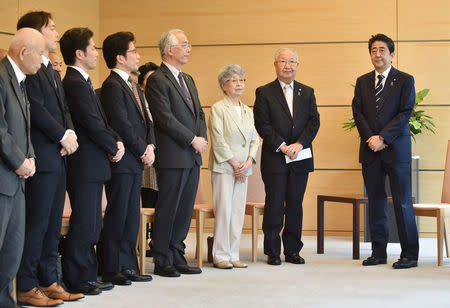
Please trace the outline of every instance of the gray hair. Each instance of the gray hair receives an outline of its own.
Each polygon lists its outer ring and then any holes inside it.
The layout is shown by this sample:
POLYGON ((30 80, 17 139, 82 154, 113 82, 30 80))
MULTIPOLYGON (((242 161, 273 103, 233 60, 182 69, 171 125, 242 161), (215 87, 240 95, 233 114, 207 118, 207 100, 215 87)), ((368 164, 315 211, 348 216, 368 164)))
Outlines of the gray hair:
POLYGON ((288 50, 293 52, 294 53, 296 57, 296 61, 298 62, 299 58, 297 51, 295 49, 286 47, 281 47, 283 48, 279 48, 275 53, 274 57, 274 61, 278 61, 277 60, 281 52, 284 51, 288 50))
POLYGON ((218 76, 218 81, 221 88, 222 90, 223 88, 222 87, 229 79, 232 75, 236 74, 240 76, 241 77, 245 77, 245 73, 243 69, 237 64, 229 64, 231 65, 227 65, 220 69, 218 76))
POLYGON ((163 33, 160 38, 159 43, 159 48, 162 60, 164 60, 167 54, 167 51, 168 47, 173 47, 177 45, 179 43, 175 35, 177 33, 184 33, 185 32, 179 29, 172 29, 168 31, 163 33))

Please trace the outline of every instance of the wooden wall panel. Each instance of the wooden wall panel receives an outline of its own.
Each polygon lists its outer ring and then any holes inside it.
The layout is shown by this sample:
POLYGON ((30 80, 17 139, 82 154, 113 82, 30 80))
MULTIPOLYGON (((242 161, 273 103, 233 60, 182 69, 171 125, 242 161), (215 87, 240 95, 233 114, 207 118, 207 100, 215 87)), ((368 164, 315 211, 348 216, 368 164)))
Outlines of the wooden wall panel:
MULTIPOLYGON (((297 80, 314 88, 318 105, 350 105, 353 97, 353 88, 351 84, 355 84, 357 77, 373 69, 371 65, 366 43, 342 45, 338 44, 316 45, 290 45, 298 51, 300 64, 297 74, 297 80), (352 61, 341 61, 349 54, 353 54, 352 61)), ((254 95, 256 88, 274 80, 276 76, 273 64, 275 51, 283 45, 266 45, 261 46, 194 47, 188 64, 183 66, 182 70, 192 75, 197 85, 202 105, 212 105, 222 98, 222 93, 218 85, 217 76, 219 71, 223 66, 233 63, 239 63, 245 71, 247 80, 246 89, 242 99, 247 105, 254 105, 254 95)), ((150 61, 160 63, 159 52, 154 48, 142 48, 138 50, 141 56, 141 64, 150 61)))
POLYGON ((140 37, 144 37, 147 45, 155 45, 162 32, 166 31, 172 28, 180 28, 187 32, 193 44, 232 44, 255 43, 344 41, 367 40, 368 35, 381 31, 395 36, 396 2, 392 0, 381 0, 368 9, 365 2, 356 0, 346 1, 345 5, 341 5, 333 0, 324 0, 312 2, 304 1, 288 1, 280 2, 268 0, 251 0, 247 1, 231 0, 222 2, 202 0, 167 2, 161 1, 139 1, 137 10, 130 11, 128 2, 113 0, 101 2, 102 33, 105 34, 126 29, 135 33, 140 37), (382 24, 372 16, 383 16, 382 24))
POLYGON ((415 0, 398 0, 398 34, 400 40, 433 40, 450 39, 450 2, 447 0, 431 0, 427 1, 415 0))
POLYGON ((13 36, 10 35, 0 34, 0 48, 8 50, 9 46, 13 36))
POLYGON ((431 90, 429 94, 422 104, 450 104, 450 94, 449 79, 448 75, 450 71, 450 41, 444 42, 424 42, 398 43, 399 69, 412 74, 415 78, 415 82, 416 90, 427 88, 431 90))
MULTIPOLYGON (((18 18, 18 0, 4 0, 0 1, 0 10, 1 14, 0 23, 0 32, 4 32, 13 33, 16 31, 16 26, 18 18)), ((7 48, 3 47, 1 47, 5 49, 7 48)))

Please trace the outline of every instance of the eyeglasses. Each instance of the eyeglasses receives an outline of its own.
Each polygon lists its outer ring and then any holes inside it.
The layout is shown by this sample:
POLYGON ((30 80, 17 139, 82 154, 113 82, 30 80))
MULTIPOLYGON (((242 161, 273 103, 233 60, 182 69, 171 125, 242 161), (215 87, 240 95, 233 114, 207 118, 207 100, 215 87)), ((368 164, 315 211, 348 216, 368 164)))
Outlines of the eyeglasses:
POLYGON ((182 43, 174 46, 174 47, 179 46, 183 48, 183 49, 192 48, 192 45, 188 42, 186 41, 182 43))
POLYGON ((137 54, 137 49, 132 49, 134 50, 128 50, 125 52, 129 53, 128 52, 132 53, 137 54))
POLYGON ((232 82, 230 83, 237 84, 238 82, 241 83, 245 83, 246 81, 246 79, 244 78, 236 79, 232 78, 234 79, 228 79, 227 82, 232 82))
POLYGON ((284 60, 279 60, 281 61, 276 61, 281 67, 285 67, 288 63, 290 67, 295 66, 299 63, 296 61, 292 60, 288 61, 284 60))

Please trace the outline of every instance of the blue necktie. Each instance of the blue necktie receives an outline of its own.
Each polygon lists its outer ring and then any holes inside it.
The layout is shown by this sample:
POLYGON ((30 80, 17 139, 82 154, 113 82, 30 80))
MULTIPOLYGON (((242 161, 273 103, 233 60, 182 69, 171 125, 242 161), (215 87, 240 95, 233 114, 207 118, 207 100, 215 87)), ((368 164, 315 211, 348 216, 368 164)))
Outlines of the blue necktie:
POLYGON ((375 101, 378 106, 379 103, 380 98, 381 100, 381 95, 383 88, 382 79, 383 81, 384 77, 383 75, 378 75, 378 81, 375 88, 375 101))
POLYGON ((182 72, 180 72, 178 76, 179 82, 182 89, 189 104, 189 106, 193 114, 194 113, 195 115, 193 103, 189 92, 184 81, 184 79, 182 75, 182 72))
POLYGON ((87 81, 90 86, 93 91, 94 89, 93 85, 90 78, 91 77, 88 77, 87 81))

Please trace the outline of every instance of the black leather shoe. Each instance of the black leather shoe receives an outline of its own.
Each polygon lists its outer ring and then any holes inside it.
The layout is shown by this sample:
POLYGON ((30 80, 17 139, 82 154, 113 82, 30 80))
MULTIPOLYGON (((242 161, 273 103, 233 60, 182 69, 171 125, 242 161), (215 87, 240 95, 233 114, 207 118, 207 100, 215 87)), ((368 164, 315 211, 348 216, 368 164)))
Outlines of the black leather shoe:
POLYGON ((285 255, 285 261, 290 263, 299 264, 305 264, 305 262, 304 258, 303 258, 297 254, 293 254, 289 255, 285 255))
POLYGON ((201 274, 202 272, 202 270, 200 268, 196 267, 190 267, 189 265, 185 264, 183 265, 174 265, 175 268, 182 274, 201 274))
POLYGON ((162 266, 158 266, 156 263, 154 269, 154 274, 157 275, 165 277, 180 277, 181 275, 180 273, 174 266, 170 265, 162 266))
POLYGON ((363 267, 364 266, 371 266, 381 264, 386 264, 387 262, 386 258, 378 258, 374 256, 371 256, 362 262, 363 267))
POLYGON ((268 259, 267 263, 270 265, 281 265, 281 260, 279 256, 273 257, 269 256, 268 259))
POLYGON ((120 285, 124 286, 131 285, 131 279, 130 281, 127 277, 120 273, 112 273, 104 272, 102 276, 102 281, 105 282, 109 282, 115 285, 120 285))
POLYGON ((417 261, 418 260, 414 260, 406 258, 402 258, 397 261, 393 263, 393 268, 398 269, 405 269, 418 266, 417 261))
POLYGON ((112 283, 108 282, 95 281, 91 281, 87 283, 92 285, 96 287, 103 291, 107 291, 110 290, 114 288, 114 285, 112 283))
POLYGON ((88 283, 81 284, 78 288, 69 289, 70 293, 82 293, 86 295, 97 295, 101 293, 102 293, 102 291, 92 283, 88 282, 88 283))
POLYGON ((120 273, 131 281, 138 282, 148 282, 152 280, 152 276, 150 275, 140 275, 134 270, 125 270, 120 273))

